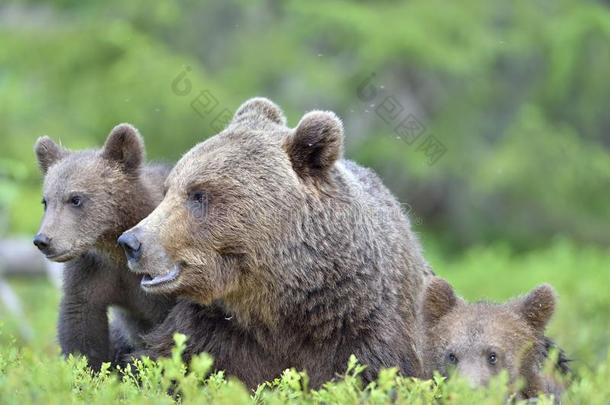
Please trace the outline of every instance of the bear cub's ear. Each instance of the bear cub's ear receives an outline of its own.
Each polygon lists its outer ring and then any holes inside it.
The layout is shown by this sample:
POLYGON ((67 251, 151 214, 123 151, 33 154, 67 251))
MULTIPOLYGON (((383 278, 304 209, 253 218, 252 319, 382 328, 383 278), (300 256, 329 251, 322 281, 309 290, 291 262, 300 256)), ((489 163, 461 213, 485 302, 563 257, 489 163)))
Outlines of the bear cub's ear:
POLYGON ((138 169, 144 160, 144 144, 142 138, 136 128, 129 124, 124 123, 116 126, 109 134, 102 151, 102 157, 112 161, 118 162, 127 173, 138 169))
POLYGON ((68 151, 57 144, 47 136, 42 136, 36 141, 34 149, 41 172, 45 175, 50 167, 68 155, 68 151))
POLYGON ((263 97, 256 97, 248 100, 239 107, 234 116, 232 122, 236 123, 237 122, 250 120, 251 121, 259 121, 266 120, 281 125, 286 125, 286 119, 281 109, 274 103, 268 99, 263 97))
POLYGON ((301 120, 291 136, 286 140, 285 147, 295 171, 303 177, 323 177, 334 164, 343 154, 343 126, 341 121, 333 112, 323 111, 313 111, 306 114, 301 120))
POLYGON ((555 291, 549 284, 543 284, 533 290, 524 297, 517 300, 517 305, 521 314, 530 325, 536 330, 543 333, 553 314, 555 309, 556 295, 555 291))
POLYGON ((458 303, 458 299, 455 294, 450 284, 441 278, 435 277, 430 282, 425 291, 422 305, 423 319, 427 326, 434 326, 443 317, 449 313, 458 303))

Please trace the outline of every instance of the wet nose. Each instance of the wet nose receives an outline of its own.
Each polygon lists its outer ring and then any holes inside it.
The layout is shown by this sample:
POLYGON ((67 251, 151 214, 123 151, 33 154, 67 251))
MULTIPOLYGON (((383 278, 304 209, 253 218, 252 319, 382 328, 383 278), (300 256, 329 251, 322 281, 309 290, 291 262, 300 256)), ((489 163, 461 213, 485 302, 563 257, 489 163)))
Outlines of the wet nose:
POLYGON ((124 233, 119 237, 117 241, 119 245, 123 248, 128 259, 134 261, 138 261, 141 255, 141 244, 137 237, 132 233, 124 233))
POLYGON ((39 233, 35 236, 33 240, 33 244, 40 250, 43 251, 48 250, 48 249, 50 245, 50 239, 47 235, 39 233))

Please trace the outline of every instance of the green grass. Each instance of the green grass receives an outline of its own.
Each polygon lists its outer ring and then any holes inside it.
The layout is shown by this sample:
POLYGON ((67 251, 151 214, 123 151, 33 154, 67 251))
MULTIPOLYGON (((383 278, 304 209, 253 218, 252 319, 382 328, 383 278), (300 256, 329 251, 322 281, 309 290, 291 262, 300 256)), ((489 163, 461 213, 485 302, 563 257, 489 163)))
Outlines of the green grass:
MULTIPOLYGON (((389 403, 394 401, 419 404, 505 403, 508 396, 505 380, 502 376, 486 389, 472 390, 459 379, 422 381, 397 376, 394 370, 385 370, 376 382, 364 388, 357 377, 362 367, 352 361, 345 376, 316 390, 308 389, 306 375, 289 369, 278 379, 261 386, 254 392, 249 392, 239 382, 218 373, 208 376, 212 360, 204 354, 194 359, 187 372, 178 355, 185 342, 179 335, 173 358, 154 362, 145 360, 138 365, 139 378, 135 379, 133 370, 118 372, 106 370, 94 377, 90 374, 82 358, 61 359, 55 340, 58 293, 43 280, 14 280, 12 284, 23 301, 28 318, 37 333, 31 342, 19 340, 15 322, 0 308, 0 317, 4 324, 0 329, 0 404, 45 403, 108 403, 112 402, 137 403, 262 403, 389 403)), ((610 296, 607 289, 610 282, 610 252, 595 248, 577 247, 563 240, 558 240, 545 250, 517 255, 502 246, 474 248, 457 258, 444 258, 433 250, 426 252, 438 274, 451 282, 463 297, 471 300, 484 298, 502 300, 523 293, 543 282, 551 283, 560 294, 559 305, 548 334, 574 359, 575 378, 564 397, 564 403, 585 404, 610 404, 610 354, 610 296)), ((552 403, 550 398, 542 398, 539 403, 552 403)))

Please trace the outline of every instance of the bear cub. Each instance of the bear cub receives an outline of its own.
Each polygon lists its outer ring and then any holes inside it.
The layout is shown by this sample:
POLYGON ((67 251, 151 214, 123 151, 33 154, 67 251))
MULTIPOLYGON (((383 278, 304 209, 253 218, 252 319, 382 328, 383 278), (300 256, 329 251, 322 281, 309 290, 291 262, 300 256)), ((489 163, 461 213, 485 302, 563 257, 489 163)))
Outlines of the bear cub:
MULTIPOLYGON (((507 369, 511 385, 520 381, 524 384, 518 396, 531 399, 540 393, 554 395, 557 400, 564 389, 561 384, 543 370, 550 349, 556 347, 544 334, 546 326, 554 312, 556 297, 554 289, 546 284, 539 286, 526 295, 501 304, 482 302, 469 303, 456 296, 452 288, 446 281, 435 277, 428 284, 422 300, 422 363, 427 379, 435 370, 446 376, 454 371, 475 386, 486 385, 491 377, 507 369)), ((568 374, 567 359, 561 349, 555 367, 560 374, 568 374)))
POLYGON ((56 144, 48 137, 40 137, 34 147, 40 169, 44 175, 43 198, 44 214, 39 231, 33 242, 49 260, 65 263, 63 274, 63 296, 61 301, 58 329, 59 341, 63 355, 79 353, 86 356, 92 369, 99 369, 102 363, 118 359, 138 345, 140 335, 147 332, 155 325, 160 323, 173 305, 174 300, 164 295, 147 295, 139 287, 141 277, 128 271, 125 258, 116 238, 149 214, 162 199, 163 183, 170 169, 160 165, 144 165, 144 145, 141 137, 135 128, 127 124, 120 124, 111 131, 102 149, 71 152, 56 144), (108 308, 112 306, 113 321, 109 329, 108 308))

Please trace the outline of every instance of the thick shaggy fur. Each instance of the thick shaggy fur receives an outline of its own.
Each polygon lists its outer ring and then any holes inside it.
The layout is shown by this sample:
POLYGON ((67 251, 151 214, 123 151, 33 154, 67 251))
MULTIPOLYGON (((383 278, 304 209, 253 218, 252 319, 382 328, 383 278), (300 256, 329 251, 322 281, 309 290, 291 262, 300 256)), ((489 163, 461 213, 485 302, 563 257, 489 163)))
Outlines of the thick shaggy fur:
MULTIPOLYGON (((507 370, 512 384, 522 379, 525 384, 519 395, 525 398, 534 397, 540 393, 552 394, 558 399, 564 387, 551 376, 544 374, 543 365, 549 354, 549 350, 556 347, 552 341, 544 335, 545 328, 554 311, 555 305, 555 293, 551 286, 545 285, 540 286, 526 295, 503 304, 484 302, 468 303, 455 295, 451 286, 440 278, 431 278, 422 300, 421 315, 421 345, 424 376, 429 378, 435 370, 447 375, 452 369, 475 385, 485 385, 491 377, 503 370, 507 370)), ((561 375, 569 372, 568 361, 564 353, 560 350, 555 369, 561 375)))
POLYGON ((125 257, 116 242, 117 237, 150 213, 162 198, 162 186, 170 168, 157 165, 142 165, 144 150, 142 139, 131 125, 123 124, 113 128, 102 150, 69 152, 45 136, 36 143, 35 150, 41 170, 45 176, 43 195, 46 208, 38 236, 48 241, 48 246, 38 245, 50 260, 65 262, 63 291, 58 328, 59 341, 63 354, 80 353, 87 357, 92 368, 98 369, 102 362, 112 361, 138 346, 141 335, 163 320, 175 300, 161 295, 148 295, 139 288, 141 277, 128 271, 125 257), (108 306, 115 307, 113 324, 109 333, 108 306))
POLYGON ((382 367, 398 367, 405 375, 419 375, 420 366, 415 347, 415 308, 424 275, 430 272, 408 220, 397 201, 372 171, 342 159, 343 133, 342 122, 331 112, 314 111, 305 115, 295 129, 287 128, 281 110, 269 100, 258 98, 245 102, 225 131, 194 147, 179 161, 166 181, 167 195, 153 213, 126 234, 138 238, 143 255, 129 265, 134 272, 146 273, 148 278, 162 277, 166 281, 147 287, 151 293, 173 293, 183 297, 164 322, 145 338, 148 348, 135 354, 155 357, 169 355, 175 331, 190 335, 186 356, 205 351, 214 355, 217 369, 223 369, 252 387, 281 373, 287 366, 307 371, 314 387, 344 371, 351 353, 368 366, 363 377, 370 381, 382 367))

